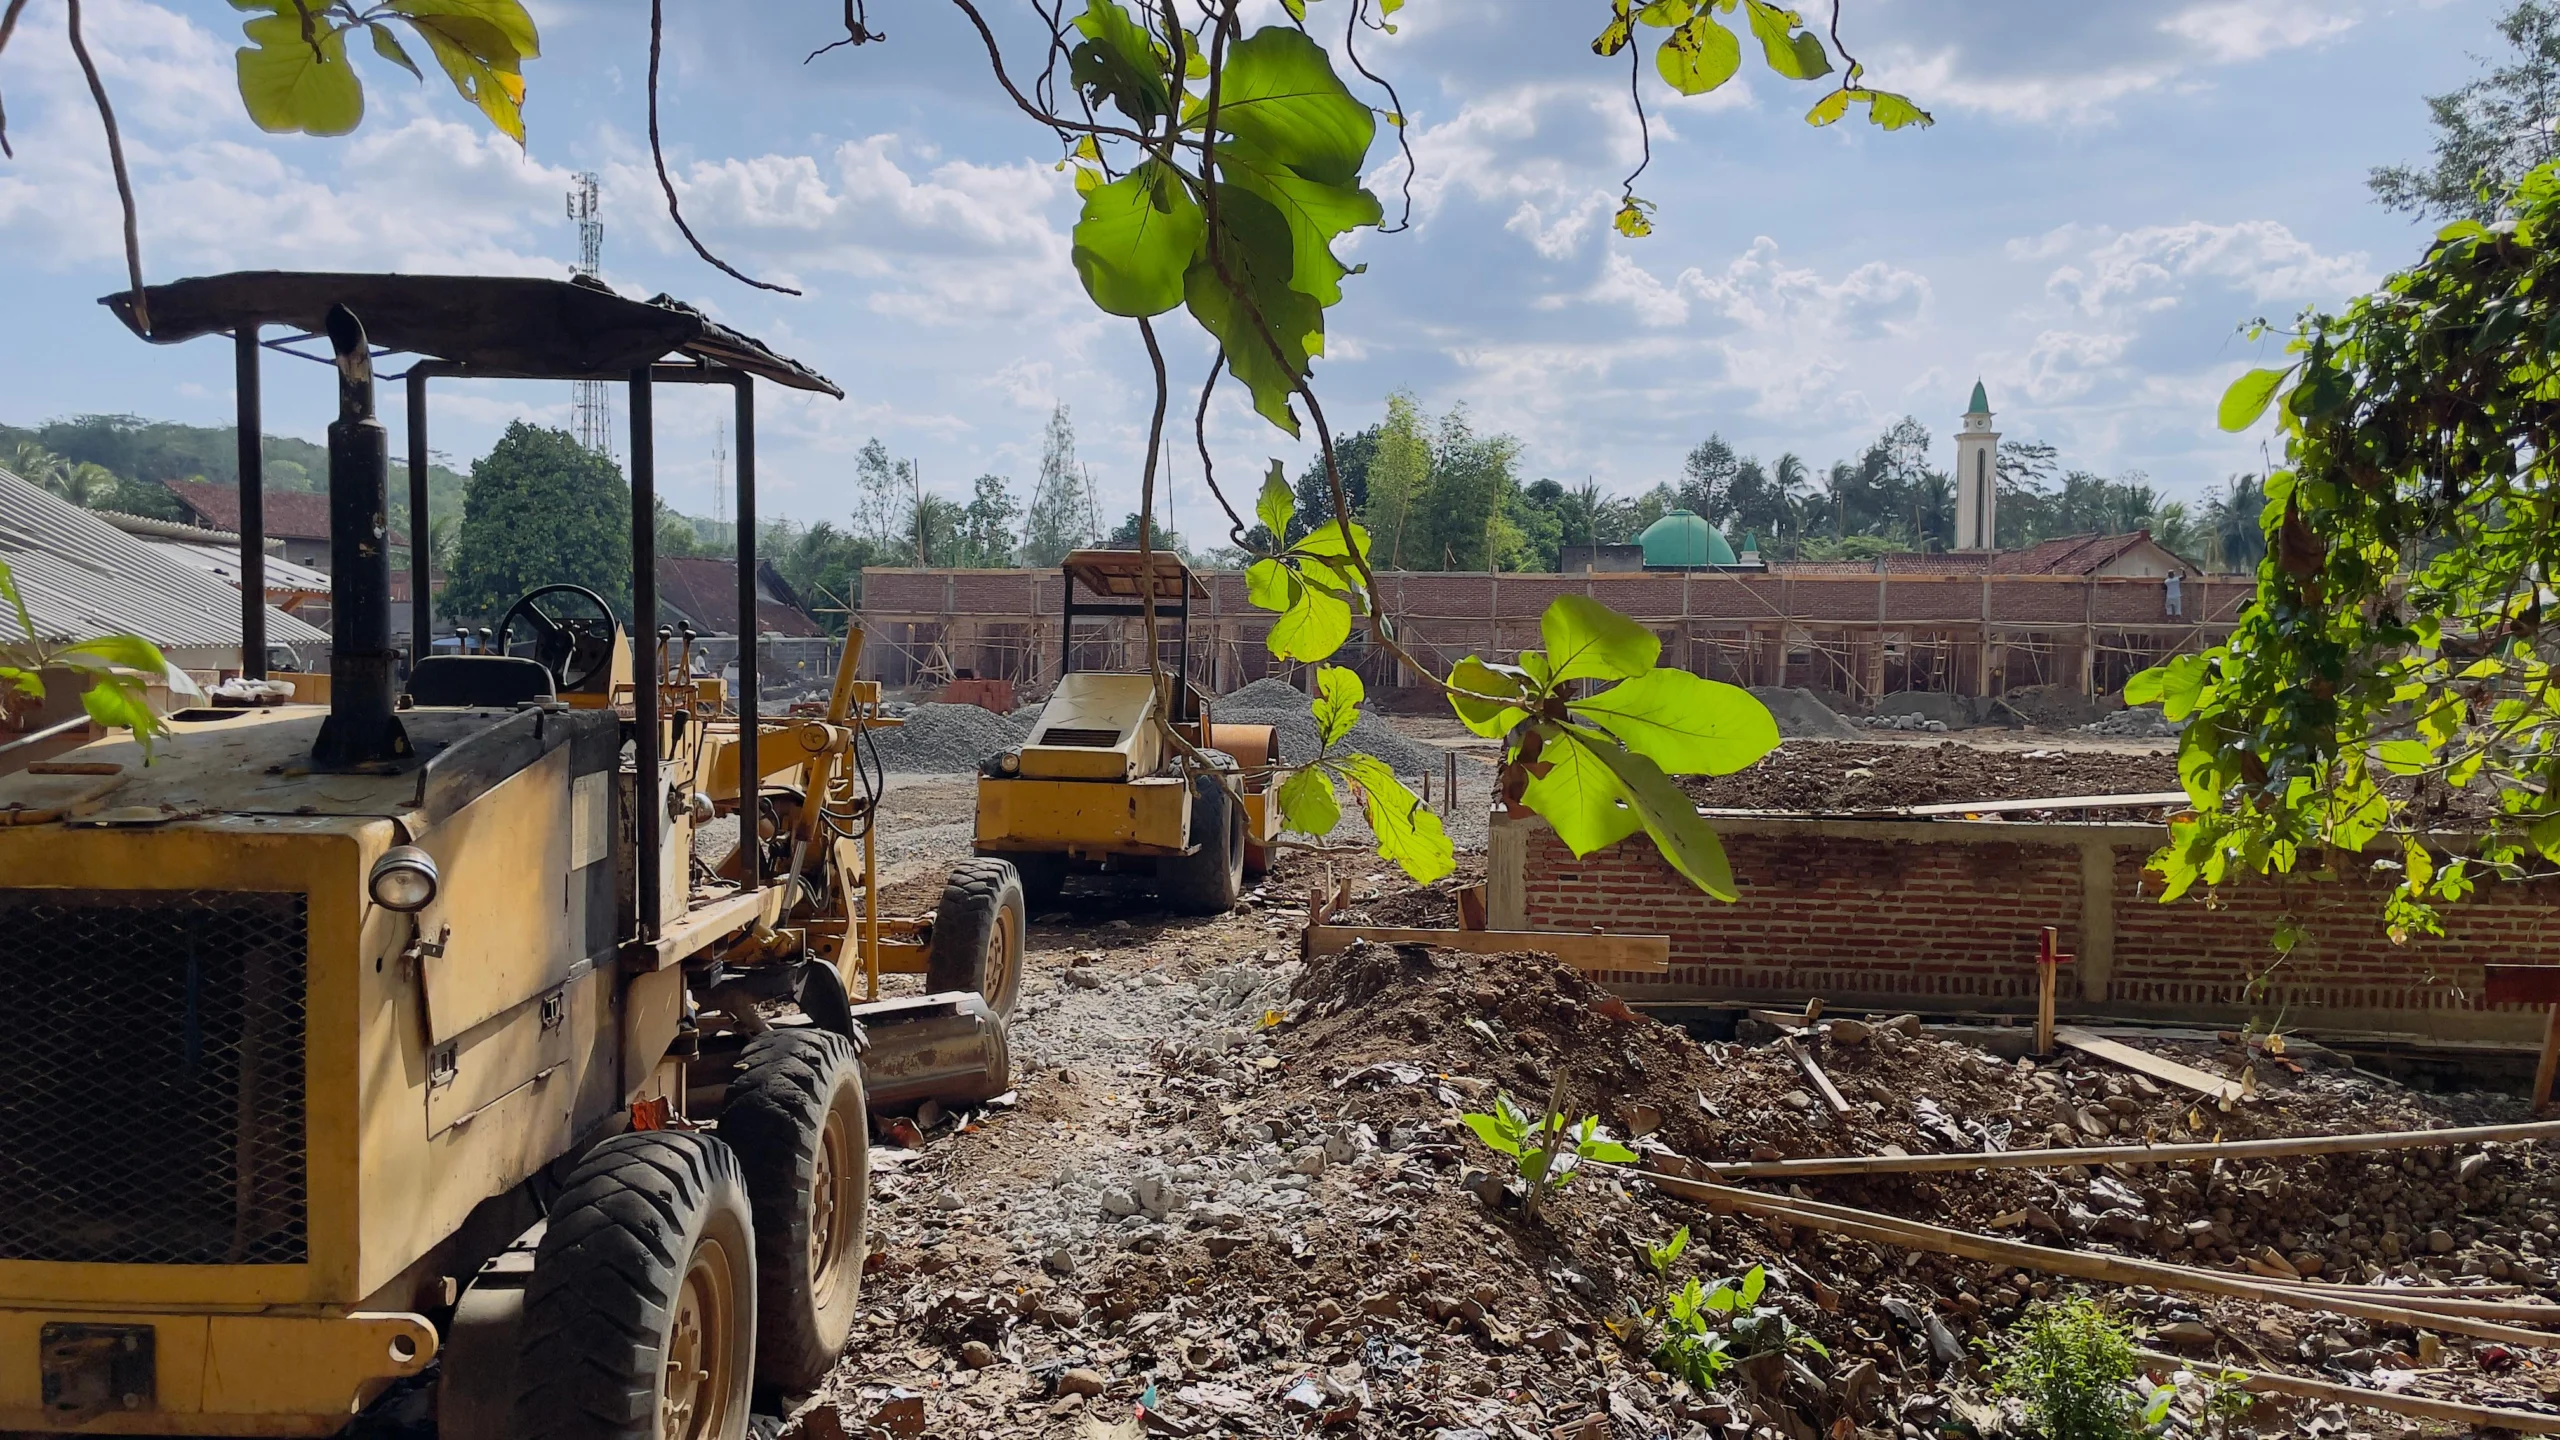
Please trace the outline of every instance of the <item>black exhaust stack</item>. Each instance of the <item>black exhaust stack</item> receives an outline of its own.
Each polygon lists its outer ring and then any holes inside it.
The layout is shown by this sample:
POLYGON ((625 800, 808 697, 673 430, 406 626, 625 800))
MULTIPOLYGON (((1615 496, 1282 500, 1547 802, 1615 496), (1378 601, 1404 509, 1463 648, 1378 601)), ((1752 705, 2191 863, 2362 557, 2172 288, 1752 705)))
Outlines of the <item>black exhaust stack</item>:
POLYGON ((394 711, 395 655, 391 643, 391 594, 387 531, 387 446, 385 430, 375 415, 374 382, 367 339, 358 318, 341 303, 332 307, 325 322, 339 376, 339 416, 327 429, 332 560, 332 655, 331 706, 314 745, 314 768, 338 771, 384 768, 410 756, 412 747, 394 711))

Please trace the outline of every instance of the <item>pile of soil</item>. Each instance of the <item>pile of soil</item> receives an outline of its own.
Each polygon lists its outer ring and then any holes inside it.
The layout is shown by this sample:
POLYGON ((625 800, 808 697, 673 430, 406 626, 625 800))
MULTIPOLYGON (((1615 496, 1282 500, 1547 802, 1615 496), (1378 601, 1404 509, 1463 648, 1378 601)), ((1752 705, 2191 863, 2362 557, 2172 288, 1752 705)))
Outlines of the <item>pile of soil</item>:
POLYGON ((1761 686, 1750 690, 1770 711, 1782 737, 1804 739, 1850 739, 1858 735, 1858 729, 1818 692, 1800 687, 1775 687, 1761 686))
POLYGON ((1724 777, 1685 777, 1682 782, 1703 806, 1723 808, 1830 813, 1895 809, 1914 805, 2176 791, 2179 787, 2174 756, 2167 748, 2141 755, 2066 749, 2023 750, 1982 749, 1950 741, 1929 746, 1862 743, 1784 744, 1747 769, 1724 777))

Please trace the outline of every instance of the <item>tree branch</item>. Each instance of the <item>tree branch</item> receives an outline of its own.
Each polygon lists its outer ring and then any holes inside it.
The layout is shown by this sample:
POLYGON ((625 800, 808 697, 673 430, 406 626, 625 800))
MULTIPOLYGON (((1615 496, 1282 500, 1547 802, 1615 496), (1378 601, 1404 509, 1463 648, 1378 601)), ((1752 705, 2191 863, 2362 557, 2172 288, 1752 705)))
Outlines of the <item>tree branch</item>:
POLYGON ((1354 0, 1345 31, 1345 54, 1359 74, 1385 90, 1393 106, 1397 138, 1406 169, 1401 183, 1402 211, 1396 226, 1379 228, 1380 234, 1395 234, 1410 228, 1413 202, 1412 187, 1418 168, 1411 146, 1403 103, 1393 84, 1369 70, 1357 53, 1355 39, 1366 13, 1367 0, 1354 0))
POLYGON ((756 288, 799 297, 804 292, 785 285, 762 281, 747 275, 713 253, 699 239, 681 213, 680 204, 664 159, 660 132, 659 109, 663 0, 651 0, 647 86, 648 137, 654 165, 671 218, 700 258, 737 280, 756 288))
MULTIPOLYGON (((5 12, 0 14, 0 52, 4 52, 28 0, 10 0, 5 12)), ((0 157, 14 158, 14 153, 7 138, 5 104, 0 104, 0 157)))
MULTIPOLYGON (((68 41, 83 72, 105 130, 113 175, 122 208, 124 246, 128 268, 135 327, 148 339, 151 329, 144 286, 139 241, 137 208, 117 123, 105 87, 82 34, 80 0, 66 0, 68 41)), ((16 11, 14 4, 9 18, 14 19, 16 11)))
POLYGON ((863 0, 845 0, 843 24, 847 32, 846 37, 812 51, 803 61, 804 65, 835 49, 886 40, 885 32, 873 32, 867 26, 867 11, 863 0))

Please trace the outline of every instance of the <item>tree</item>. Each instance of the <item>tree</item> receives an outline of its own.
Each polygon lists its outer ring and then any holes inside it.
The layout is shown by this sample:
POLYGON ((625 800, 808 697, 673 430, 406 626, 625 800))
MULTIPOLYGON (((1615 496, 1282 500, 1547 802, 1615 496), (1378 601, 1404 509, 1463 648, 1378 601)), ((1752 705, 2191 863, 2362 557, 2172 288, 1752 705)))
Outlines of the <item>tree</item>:
POLYGON ((2225 573, 2254 573, 2267 550, 2261 521, 2268 501, 2262 477, 2246 473, 2230 476, 2223 490, 2207 498, 2202 522, 2207 533, 2206 544, 2208 568, 2225 573))
POLYGON ((809 604, 813 612, 832 634, 844 634, 849 617, 845 612, 858 609, 862 599, 862 571, 879 560, 872 542, 844 531, 825 521, 805 527, 786 519, 764 522, 759 528, 758 551, 809 604))
POLYGON ((547 583, 576 583, 603 594, 629 622, 631 494, 615 461, 583 448, 567 431, 530 425, 513 421, 490 452, 472 465, 466 508, 441 608, 451 616, 492 620, 519 595, 547 583))
POLYGON ((1092 542, 1096 528, 1095 507, 1085 472, 1076 459, 1075 436, 1067 405, 1056 405, 1046 425, 1040 469, 1024 521, 1022 555, 1025 565, 1042 569, 1058 564, 1068 552, 1092 542))
POLYGON ((1017 541, 1013 525, 1023 512, 1005 477, 984 473, 976 480, 963 518, 959 565, 974 568, 1011 568, 1015 563, 1017 541))
MULTIPOLYGON (((1500 519, 1504 500, 1517 485, 1514 468, 1521 444, 1510 435, 1479 436, 1464 406, 1458 406, 1442 416, 1431 438, 1430 475, 1424 507, 1407 521, 1406 562, 1416 568, 1479 570, 1493 568, 1505 542, 1500 519)), ((1378 473, 1373 464, 1371 490, 1378 488, 1378 473)))
MULTIPOLYGON (((1103 544, 1111 548, 1134 550, 1139 547, 1141 518, 1137 511, 1127 513, 1117 525, 1103 540, 1103 544)), ((1189 552, 1180 534, 1159 523, 1153 529, 1149 540, 1152 549, 1189 560, 1189 552)))
MULTIPOLYGON (((2441 930, 2441 913, 2489 878, 2548 878, 2560 860, 2560 704, 2546 628, 2550 575, 2560 574, 2560 420, 2545 398, 2560 357, 2560 163, 2544 163, 2516 187, 2512 229, 2463 219, 2444 228, 2419 262, 2336 314, 2305 312, 2290 333, 2288 365, 2249 371, 2224 395, 2219 420, 2235 432, 2273 414, 2286 465, 2265 478, 2257 593, 2227 643, 2136 676, 2125 694, 2185 722, 2179 772, 2192 806, 2154 860, 2167 898, 2245 874, 2368 867, 2393 883, 2381 917, 2396 938, 2441 930), (2451 789, 2483 796, 2490 812, 2475 839, 2447 841, 2432 809, 2451 789)), ((2225 500, 2226 517, 2247 504, 2236 484, 2225 500)))
POLYGON ((1388 568, 1407 568, 1405 543, 1409 535, 1418 540, 1429 530, 1427 517, 1418 517, 1415 510, 1429 501, 1432 482, 1432 454, 1423 416, 1411 392, 1398 390, 1388 396, 1386 420, 1374 431, 1374 450, 1366 469, 1366 494, 1360 517, 1377 543, 1384 548, 1388 568))
POLYGON ((965 565, 968 508, 952 499, 920 491, 905 516, 903 543, 883 547, 886 554, 904 553, 918 567, 965 565))
POLYGON ((917 498, 917 475, 912 461, 892 458, 877 437, 869 438, 856 456, 853 519, 856 533, 881 549, 893 548, 903 536, 912 549, 913 531, 910 521, 917 498))
POLYGON ((2525 174, 2560 151, 2560 9, 2544 0, 2519 0, 2498 20, 2498 32, 2513 52, 2510 62, 2451 92, 2426 98, 2436 136, 2432 160, 2423 166, 2388 165, 2371 171, 2368 186, 2385 206, 2424 218, 2493 221, 2509 213, 2516 186, 2525 174))
POLYGON ((1732 517, 1743 462, 1719 434, 1711 434, 1687 454, 1678 488, 1681 504, 1721 530, 1732 517))
MULTIPOLYGON (((1331 479, 1338 477, 1354 516, 1365 517, 1368 512, 1368 476, 1384 426, 1376 423, 1335 441, 1330 471, 1324 455, 1312 457, 1302 471, 1293 493, 1295 504, 1291 525, 1296 534, 1278 538, 1280 543, 1294 543, 1333 520, 1331 479)), ((1257 523, 1253 535, 1265 533, 1257 523)), ((1265 552, 1278 546, 1265 546, 1265 552)))

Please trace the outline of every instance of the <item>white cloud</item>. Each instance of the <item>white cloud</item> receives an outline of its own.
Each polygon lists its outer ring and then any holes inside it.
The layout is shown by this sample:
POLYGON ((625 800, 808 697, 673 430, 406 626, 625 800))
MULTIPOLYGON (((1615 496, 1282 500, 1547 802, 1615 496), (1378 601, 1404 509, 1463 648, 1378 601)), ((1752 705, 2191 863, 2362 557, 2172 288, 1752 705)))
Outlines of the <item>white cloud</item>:
POLYGON ((2226 62, 2246 62, 2276 51, 2314 44, 2346 32, 2357 23, 2357 17, 2331 0, 2316 5, 2299 0, 2211 0, 2177 11, 2160 22, 2163 30, 2226 62))
POLYGON ((2108 236, 2076 262, 2056 268, 2047 279, 2047 291, 2089 317, 2174 307, 2189 287, 2201 281, 2234 291, 2259 304, 2331 298, 2372 282, 2368 259, 2364 254, 2325 255, 2276 220, 2251 220, 2224 225, 2200 221, 2145 227, 2118 234, 2093 229, 2087 237, 2108 236))
POLYGON ((1691 266, 1666 283, 1613 247, 1604 257, 1600 277, 1580 297, 1592 303, 1629 307, 1640 326, 1667 327, 1688 324, 1694 304, 1729 327, 1766 334, 1784 329, 1809 337, 1817 332, 1851 340, 1875 338, 1909 328, 1931 290, 1925 276, 1878 261, 1862 263, 1838 281, 1825 281, 1815 270, 1785 264, 1774 239, 1762 235, 1716 275, 1691 266))

